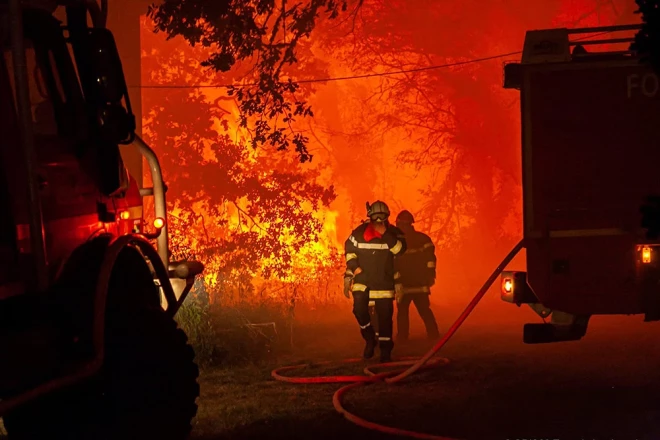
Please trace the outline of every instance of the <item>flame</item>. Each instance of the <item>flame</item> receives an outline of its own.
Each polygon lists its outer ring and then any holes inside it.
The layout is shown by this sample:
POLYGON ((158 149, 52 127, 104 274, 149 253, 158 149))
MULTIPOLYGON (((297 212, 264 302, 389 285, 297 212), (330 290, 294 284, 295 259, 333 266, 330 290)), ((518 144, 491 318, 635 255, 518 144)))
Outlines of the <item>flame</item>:
MULTIPOLYGON (((286 276, 278 278, 281 282, 300 284, 312 282, 317 279, 319 271, 326 270, 336 266, 337 259, 343 256, 342 248, 337 241, 336 228, 336 219, 339 214, 337 211, 326 210, 314 212, 314 217, 322 221, 323 226, 319 240, 306 242, 301 249, 294 254, 292 264, 293 270, 286 276)), ((291 246, 295 238, 291 236, 283 235, 281 241, 283 246, 291 246)), ((274 258, 263 260, 263 266, 266 266, 279 263, 274 258)))
MULTIPOLYGON (((268 278, 261 276, 264 270, 284 263, 275 256, 264 258, 250 280, 254 287, 274 282, 297 286, 312 285, 322 280, 340 279, 343 240, 364 216, 364 201, 387 200, 393 215, 404 208, 418 215, 417 227, 437 239, 436 245, 445 255, 439 255, 439 264, 449 268, 446 276, 456 276, 464 286, 463 266, 481 273, 466 245, 465 257, 469 265, 458 258, 456 252, 473 234, 473 226, 489 232, 491 225, 485 224, 478 204, 504 191, 510 191, 503 203, 497 204, 486 220, 497 217, 499 233, 518 238, 522 229, 520 173, 520 120, 517 96, 501 88, 501 60, 419 73, 420 77, 437 79, 439 85, 433 92, 441 106, 431 120, 409 121, 412 116, 399 111, 402 102, 385 99, 373 99, 374 92, 388 88, 397 77, 372 77, 316 84, 311 102, 317 116, 307 127, 316 163, 320 163, 318 181, 336 185, 338 196, 330 207, 310 211, 321 226, 317 239, 307 240, 299 250, 292 251, 291 269, 281 276, 268 278), (460 151, 479 152, 499 169, 484 177, 492 186, 493 195, 479 195, 480 170, 460 151), (400 158, 421 151, 435 141, 435 166, 418 167, 401 163, 400 158), (430 123, 444 124, 450 135, 435 140, 423 126, 430 123), (462 178, 460 185, 445 190, 447 181, 462 178), (451 194, 456 201, 450 206, 441 194, 451 194), (387 115, 387 121, 374 129, 381 115, 387 115), (479 90, 471 90, 470 84, 479 84, 479 90), (453 136, 457 130, 464 136, 453 136)), ((618 20, 613 8, 593 13, 593 0, 556 0, 541 8, 533 6, 490 7, 474 25, 484 37, 472 36, 469 45, 458 42, 446 45, 446 57, 432 60, 436 64, 450 63, 522 49, 521 35, 528 29, 606 25, 618 20), (456 47, 474 47, 475 53, 461 53, 456 47)), ((248 209, 244 199, 218 207, 219 215, 203 202, 190 203, 170 199, 171 240, 178 252, 194 254, 206 264, 205 283, 213 288, 221 286, 237 269, 222 269, 229 255, 222 252, 206 252, 207 237, 230 239, 235 233, 251 231, 261 237, 272 232, 268 222, 260 222, 261 229, 241 220, 241 210, 248 209), (191 211, 199 217, 185 226, 176 219, 188 216, 191 211)), ((207 75, 200 63, 209 52, 208 48, 190 47, 180 39, 166 41, 164 35, 151 33, 151 24, 144 18, 142 37, 143 59, 153 58, 166 51, 188 69, 184 75, 169 69, 143 69, 143 84, 170 84, 185 81, 196 84, 228 83, 239 77, 207 75)), ((184 91, 216 105, 219 114, 211 128, 220 136, 228 135, 235 144, 246 146, 250 136, 236 124, 240 112, 222 88, 184 91)), ((327 66, 327 73, 319 76, 342 77, 362 74, 364 59, 352 66, 337 59, 348 59, 353 43, 330 51, 312 37, 312 54, 327 66)), ((447 9, 447 16, 470 15, 469 7, 455 2, 438 2, 436 6, 447 9)), ((371 68, 370 72, 386 72, 394 70, 395 57, 384 54, 371 68)), ((241 164, 246 169, 262 160, 264 152, 247 148, 241 164)), ((158 108, 146 105, 144 114, 145 136, 157 134, 164 128, 147 128, 158 108)), ((283 231, 277 238, 283 248, 293 249, 301 239, 290 231, 283 231)), ((405 54, 405 68, 429 63, 425 55, 411 53, 405 54)), ((219 160, 211 145, 203 145, 202 159, 210 163, 219 160)), ((166 92, 161 90, 143 89, 144 102, 166 92)), ((412 109, 423 98, 412 94, 402 101, 412 109)), ((168 139, 169 143, 186 140, 186 132, 168 139)), ((153 146, 159 154, 165 147, 163 138, 153 146)), ((264 293, 269 298, 280 298, 276 288, 264 293)), ((448 40, 455 41, 458 37, 447 28, 448 40)), ((167 169, 166 174, 182 173, 176 169, 167 169)), ((423 48, 428 41, 416 42, 423 48)))

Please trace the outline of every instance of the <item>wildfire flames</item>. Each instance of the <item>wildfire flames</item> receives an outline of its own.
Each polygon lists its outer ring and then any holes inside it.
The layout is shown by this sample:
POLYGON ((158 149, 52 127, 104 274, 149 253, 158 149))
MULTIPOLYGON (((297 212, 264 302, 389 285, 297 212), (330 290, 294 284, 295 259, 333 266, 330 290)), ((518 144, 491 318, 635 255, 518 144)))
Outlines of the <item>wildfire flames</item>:
POLYGON ((250 71, 247 65, 226 73, 212 72, 200 65, 213 48, 191 47, 183 41, 152 32, 153 24, 145 17, 141 34, 142 68, 143 133, 159 154, 168 189, 173 257, 196 257, 208 265, 204 281, 217 292, 216 299, 248 300, 256 295, 276 298, 302 301, 331 301, 337 298, 343 265, 343 240, 364 216, 365 201, 386 200, 394 215, 403 208, 416 214, 416 227, 432 236, 438 249, 439 276, 449 281, 478 277, 521 235, 520 120, 517 93, 501 89, 503 62, 516 60, 519 54, 463 64, 470 60, 521 51, 526 29, 598 26, 638 22, 629 1, 617 0, 482 1, 368 0, 356 17, 318 24, 310 40, 300 43, 297 80, 361 76, 351 79, 302 84, 314 111, 314 118, 297 119, 292 125, 309 137, 313 164, 299 164, 294 154, 249 146, 251 133, 239 127, 237 104, 222 85, 231 84, 250 71), (373 75, 399 70, 418 70, 396 75, 373 75))

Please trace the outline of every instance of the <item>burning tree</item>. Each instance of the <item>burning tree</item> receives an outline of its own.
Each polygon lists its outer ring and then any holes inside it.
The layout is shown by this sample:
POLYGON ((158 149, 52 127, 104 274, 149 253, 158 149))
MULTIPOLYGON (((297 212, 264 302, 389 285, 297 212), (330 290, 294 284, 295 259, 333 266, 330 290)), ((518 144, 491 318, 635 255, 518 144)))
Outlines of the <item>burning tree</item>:
POLYGON ((252 149, 245 134, 232 123, 237 112, 235 99, 214 88, 202 89, 194 87, 205 82, 227 80, 220 75, 206 73, 201 62, 209 52, 203 48, 192 48, 183 42, 176 44, 165 44, 154 34, 147 32, 144 39, 143 70, 146 76, 143 83, 167 85, 163 88, 143 92, 145 136, 158 151, 169 188, 168 197, 172 214, 170 224, 177 241, 172 244, 173 258, 187 255, 198 258, 207 264, 207 287, 215 288, 226 301, 248 301, 254 292, 254 279, 271 280, 288 285, 304 282, 299 273, 304 262, 309 277, 333 266, 338 253, 327 233, 325 214, 336 195, 332 186, 324 186, 319 181, 320 169, 300 164, 298 156, 291 152, 276 152, 277 147, 252 149))

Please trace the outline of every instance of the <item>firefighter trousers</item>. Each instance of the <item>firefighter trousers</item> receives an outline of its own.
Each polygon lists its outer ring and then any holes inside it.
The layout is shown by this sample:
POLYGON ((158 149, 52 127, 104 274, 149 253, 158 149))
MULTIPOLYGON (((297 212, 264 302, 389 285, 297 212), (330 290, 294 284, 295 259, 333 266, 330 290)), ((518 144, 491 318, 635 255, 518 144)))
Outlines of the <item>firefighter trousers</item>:
POLYGON ((380 334, 379 333, 378 320, 376 311, 375 300, 370 300, 369 307, 369 311, 371 320, 371 324, 375 331, 376 335, 380 334))
MULTIPOLYGON (((380 348, 390 351, 393 346, 392 340, 393 326, 393 314, 394 308, 393 303, 394 299, 376 299, 374 308, 376 313, 378 328, 378 339, 380 348)), ((362 334, 365 340, 375 336, 375 330, 372 325, 369 307, 369 294, 367 290, 366 292, 353 292, 353 313, 356 318, 359 325, 362 330, 362 334)))
POLYGON ((410 304, 413 302, 417 310, 424 323, 428 337, 436 339, 439 335, 438 327, 433 313, 430 307, 429 293, 406 293, 397 304, 397 337, 401 339, 407 339, 409 335, 409 314, 410 304))

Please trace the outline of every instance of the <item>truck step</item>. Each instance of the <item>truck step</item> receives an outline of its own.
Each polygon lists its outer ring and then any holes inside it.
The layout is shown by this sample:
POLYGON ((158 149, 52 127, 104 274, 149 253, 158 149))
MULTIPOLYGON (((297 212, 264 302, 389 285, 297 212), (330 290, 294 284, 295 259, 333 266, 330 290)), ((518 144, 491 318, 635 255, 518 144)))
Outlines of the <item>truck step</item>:
POLYGON ((575 341, 580 340, 586 332, 578 326, 570 325, 562 325, 546 323, 530 323, 524 325, 523 332, 523 342, 526 344, 534 344, 560 342, 575 341))

